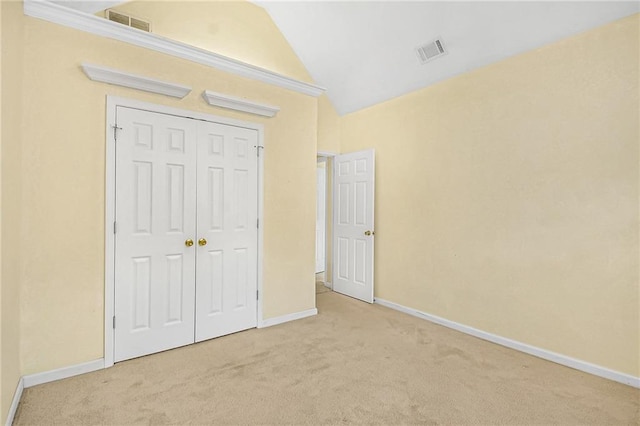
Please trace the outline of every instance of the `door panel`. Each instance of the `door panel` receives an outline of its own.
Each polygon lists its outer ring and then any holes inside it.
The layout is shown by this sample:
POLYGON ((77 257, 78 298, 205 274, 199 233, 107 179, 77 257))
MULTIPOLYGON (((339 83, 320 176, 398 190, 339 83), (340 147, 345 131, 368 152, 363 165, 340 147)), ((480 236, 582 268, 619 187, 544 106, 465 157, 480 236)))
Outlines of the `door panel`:
POLYGON ((200 122, 198 131, 197 181, 198 239, 206 239, 206 245, 197 247, 196 342, 254 327, 257 321, 257 131, 213 123, 200 122))
POLYGON ((192 343, 194 330, 195 264, 195 247, 185 247, 185 239, 195 238, 195 157, 196 121, 118 106, 117 117, 119 127, 116 148, 116 214, 117 232, 115 236, 115 310, 116 322, 115 337, 115 362, 192 343))
POLYGON ((334 209, 335 224, 333 233, 334 248, 334 263, 335 277, 333 285, 333 290, 373 304, 374 238, 374 199, 375 167, 373 149, 337 156, 334 160, 335 168, 334 186, 336 195, 334 209))

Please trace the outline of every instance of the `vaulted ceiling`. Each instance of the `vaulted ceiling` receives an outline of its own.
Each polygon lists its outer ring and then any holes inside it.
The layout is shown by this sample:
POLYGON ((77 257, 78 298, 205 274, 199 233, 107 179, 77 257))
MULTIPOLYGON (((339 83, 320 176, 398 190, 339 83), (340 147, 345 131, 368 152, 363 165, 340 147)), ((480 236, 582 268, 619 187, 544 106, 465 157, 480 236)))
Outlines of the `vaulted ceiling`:
POLYGON ((340 115, 346 114, 416 90, 454 76, 587 30, 638 12, 639 2, 549 2, 490 2, 483 1, 461 2, 338 1, 328 2, 317 1, 281 2, 256 2, 265 8, 313 77, 316 83, 327 88, 327 94, 340 115), (440 36, 448 53, 422 66, 414 49, 433 40, 440 36))
MULTIPOLYGON (((640 3, 636 1, 570 1, 566 2, 546 1, 532 2, 510 1, 501 2, 487 1, 454 2, 444 1, 283 1, 253 0, 266 10, 303 63, 316 83, 326 88, 328 96, 339 114, 344 115, 425 87, 466 72, 639 12, 640 3), (414 49, 437 38, 441 39, 448 53, 422 65, 414 49)), ((110 7, 121 2, 96 0, 84 1, 53 0, 90 13, 110 7)))

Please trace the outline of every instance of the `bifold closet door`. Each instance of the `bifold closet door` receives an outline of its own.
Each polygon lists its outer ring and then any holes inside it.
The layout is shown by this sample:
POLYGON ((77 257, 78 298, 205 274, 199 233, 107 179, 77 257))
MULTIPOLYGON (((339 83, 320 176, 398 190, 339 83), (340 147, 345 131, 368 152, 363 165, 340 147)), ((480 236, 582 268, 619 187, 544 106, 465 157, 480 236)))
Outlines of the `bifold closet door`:
POLYGON ((197 178, 197 224, 199 245, 197 252, 196 305, 196 342, 255 327, 257 323, 257 194, 258 187, 257 168, 258 131, 238 127, 200 121, 198 129, 197 178))
POLYGON ((189 240, 196 240, 196 174, 197 122, 193 120, 127 108, 118 107, 117 116, 116 171, 115 296, 115 362, 188 344, 194 341, 195 260, 197 245, 189 246, 189 240))

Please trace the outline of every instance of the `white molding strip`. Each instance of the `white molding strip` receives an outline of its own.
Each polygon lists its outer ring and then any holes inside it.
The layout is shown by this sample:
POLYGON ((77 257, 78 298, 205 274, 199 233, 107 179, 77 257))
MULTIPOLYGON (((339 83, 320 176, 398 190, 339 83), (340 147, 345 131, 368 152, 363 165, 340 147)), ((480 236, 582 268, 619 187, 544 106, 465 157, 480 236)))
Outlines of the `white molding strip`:
POLYGON ((325 281, 324 284, 324 286, 332 290, 333 290, 333 284, 331 282, 325 281))
POLYGON ((46 0, 24 0, 24 14, 33 17, 100 36, 106 37, 208 66, 240 76, 249 78, 311 96, 317 97, 324 93, 325 89, 316 85, 304 82, 249 64, 215 53, 186 44, 119 24, 100 17, 62 6, 46 0))
POLYGON ((303 311, 289 314, 264 320, 263 319, 257 328, 264 328, 304 318, 316 315, 318 314, 317 308, 307 310, 303 311))
POLYGON ((184 85, 163 81, 148 77, 134 74, 102 66, 85 63, 80 65, 88 78, 92 80, 154 93, 161 94, 178 98, 183 98, 191 92, 192 88, 184 85))
POLYGON ((318 151, 317 154, 318 157, 323 157, 327 158, 334 157, 340 154, 337 153, 328 151, 318 151))
POLYGON ((95 371, 99 370, 104 368, 104 359, 98 359, 96 360, 87 362, 44 372, 23 376, 24 384, 24 388, 28 388, 33 386, 67 378, 95 371))
POLYGON ((21 377, 18 382, 11 404, 9 408, 8 415, 6 421, 6 426, 11 426, 15 417, 17 410, 24 388, 24 381, 22 377, 21 377))
POLYGON ((438 324, 484 340, 485 340, 559 364, 594 375, 631 386, 636 388, 640 388, 640 378, 603 367, 530 345, 503 337, 433 315, 429 314, 392 302, 379 298, 375 298, 374 303, 438 324))
POLYGON ((280 111, 280 107, 264 104, 262 104, 244 99, 207 90, 202 92, 202 96, 209 105, 229 109, 248 113, 271 118, 275 116, 280 111))

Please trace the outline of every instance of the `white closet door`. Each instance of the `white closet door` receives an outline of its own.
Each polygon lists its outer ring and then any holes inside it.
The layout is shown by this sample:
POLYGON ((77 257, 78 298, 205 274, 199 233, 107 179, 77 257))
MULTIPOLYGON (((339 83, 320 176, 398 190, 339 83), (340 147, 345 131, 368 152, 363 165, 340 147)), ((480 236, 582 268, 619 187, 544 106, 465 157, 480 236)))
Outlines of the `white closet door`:
POLYGON ((333 290, 340 293, 371 303, 374 298, 374 214, 375 174, 374 149, 355 152, 334 157, 334 217, 333 240, 334 277, 333 290))
POLYGON ((118 132, 116 146, 116 216, 115 253, 115 362, 193 343, 194 335, 195 258, 197 245, 187 247, 184 241, 196 238, 196 189, 195 172, 197 121, 121 107, 117 108, 118 132))
POLYGON ((257 148, 258 136, 257 131, 231 126, 205 122, 199 122, 198 127, 197 181, 197 226, 198 234, 197 251, 196 342, 255 327, 257 323, 257 148))

